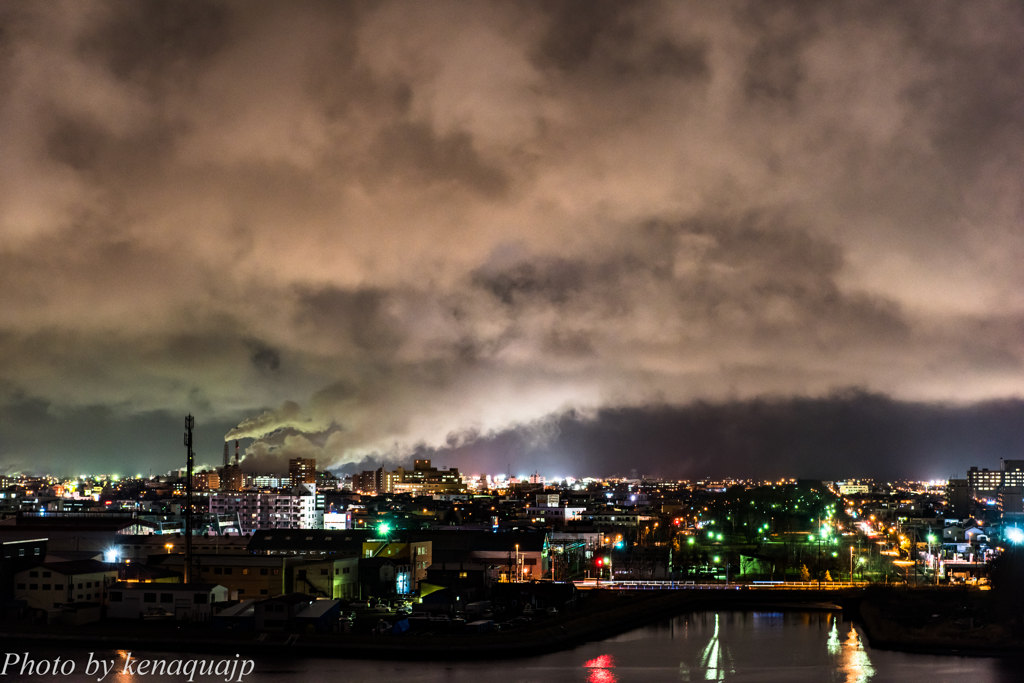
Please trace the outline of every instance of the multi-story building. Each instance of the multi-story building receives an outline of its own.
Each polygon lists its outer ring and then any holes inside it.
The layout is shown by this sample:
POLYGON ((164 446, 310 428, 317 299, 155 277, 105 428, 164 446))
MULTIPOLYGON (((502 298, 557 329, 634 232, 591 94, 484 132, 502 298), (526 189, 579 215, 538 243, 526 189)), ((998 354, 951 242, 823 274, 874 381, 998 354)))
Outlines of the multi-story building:
POLYGON ((998 508, 1001 514, 1001 519, 1004 524, 1009 524, 1018 525, 1024 521, 1024 487, 1016 486, 1004 486, 997 495, 998 508))
POLYGON ((220 515, 238 515, 240 533, 249 533, 261 529, 296 529, 315 528, 317 519, 314 495, 298 495, 268 492, 222 492, 211 495, 209 512, 220 515))
POLYGON ((215 471, 204 471, 193 475, 193 485, 195 489, 202 490, 216 490, 220 488, 220 475, 215 471))
POLYGON ((968 472, 968 484, 972 495, 976 496, 995 496, 1002 485, 1003 481, 1003 473, 1001 470, 991 471, 986 468, 980 470, 976 467, 971 467, 968 472))
POLYGON ((51 610, 65 604, 77 602, 88 602, 104 604, 106 587, 117 581, 117 566, 94 560, 69 561, 46 563, 20 571, 15 576, 15 585, 14 596, 16 600, 24 600, 30 608, 51 610))
POLYGON ((375 494, 385 493, 390 491, 389 485, 390 481, 389 473, 386 473, 382 467, 374 471, 365 471, 352 475, 352 490, 357 492, 375 494))
POLYGON ((587 508, 579 507, 560 507, 538 506, 536 507, 527 507, 525 513, 528 520, 534 523, 555 523, 559 524, 569 521, 581 521, 587 508))
POLYGON ((651 518, 636 513, 614 512, 605 512, 601 513, 586 513, 581 517, 595 525, 604 526, 637 526, 641 519, 646 520, 651 518))
POLYGON ((419 582, 427 578, 427 570, 432 563, 432 550, 433 544, 431 540, 394 541, 377 539, 364 540, 362 557, 366 559, 379 558, 386 558, 394 561, 401 567, 408 567, 408 579, 403 579, 397 576, 398 592, 403 594, 419 589, 419 582))
POLYGON ((245 483, 245 479, 240 466, 237 463, 232 465, 225 465, 220 472, 220 487, 222 491, 241 491, 245 483))
POLYGON ((1014 488, 1024 487, 1024 460, 1002 460, 1002 486, 1014 488))
POLYGON ((1001 460, 1001 466, 999 470, 990 471, 986 467, 980 470, 976 467, 971 467, 968 472, 968 485, 970 494, 977 498, 996 498, 999 492, 1004 488, 1017 489, 1024 487, 1024 460, 1001 460))
POLYGON ((255 474, 253 475, 246 475, 245 479, 247 488, 270 489, 286 488, 290 486, 290 479, 287 477, 283 477, 271 474, 255 474))
POLYGON ((432 467, 430 459, 414 460, 414 467, 411 471, 399 466, 390 476, 386 490, 396 493, 408 493, 425 495, 463 491, 467 490, 457 468, 442 470, 432 467))
POLYGON ((969 514, 970 498, 970 491, 969 484, 967 479, 950 479, 947 483, 945 498, 947 506, 947 513, 956 517, 964 517, 969 514))
POLYGON ((289 460, 289 478, 291 487, 306 483, 312 484, 316 484, 316 460, 304 458, 293 458, 289 460))

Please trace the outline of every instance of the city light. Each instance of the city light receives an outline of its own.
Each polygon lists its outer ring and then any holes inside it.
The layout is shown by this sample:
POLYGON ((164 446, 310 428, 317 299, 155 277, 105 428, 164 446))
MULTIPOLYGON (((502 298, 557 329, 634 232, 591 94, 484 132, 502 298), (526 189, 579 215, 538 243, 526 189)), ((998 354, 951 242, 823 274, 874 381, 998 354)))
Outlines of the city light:
POLYGON ((1008 540, 1015 545, 1018 545, 1024 542, 1024 531, 1017 527, 1013 527, 1006 530, 1005 535, 1008 540))

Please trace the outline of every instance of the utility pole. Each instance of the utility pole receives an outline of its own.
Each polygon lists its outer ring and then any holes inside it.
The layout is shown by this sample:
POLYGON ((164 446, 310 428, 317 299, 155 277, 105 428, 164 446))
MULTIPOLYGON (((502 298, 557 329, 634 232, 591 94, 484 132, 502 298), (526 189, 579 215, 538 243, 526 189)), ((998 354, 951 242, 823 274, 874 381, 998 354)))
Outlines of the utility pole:
POLYGON ((818 527, 816 530, 817 550, 816 557, 816 563, 817 587, 820 591, 821 581, 821 574, 820 570, 821 560, 821 518, 819 512, 818 521, 818 527))
POLYGON ((185 548, 184 581, 187 585, 194 580, 192 564, 192 533, 193 477, 194 454, 193 447, 193 431, 195 422, 194 417, 189 414, 186 419, 185 424, 184 444, 187 449, 187 456, 185 524, 185 548))

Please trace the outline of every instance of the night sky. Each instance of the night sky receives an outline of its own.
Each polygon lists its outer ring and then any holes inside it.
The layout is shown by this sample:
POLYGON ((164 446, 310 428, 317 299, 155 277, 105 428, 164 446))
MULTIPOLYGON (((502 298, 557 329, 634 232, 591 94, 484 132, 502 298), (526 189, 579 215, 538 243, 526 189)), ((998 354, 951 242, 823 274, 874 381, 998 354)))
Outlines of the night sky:
POLYGON ((469 472, 567 475, 948 477, 1024 454, 1024 4, 1015 1, 941 2, 556 2, 38 2, 7 0, 0 13, 0 472, 159 474, 184 463, 181 430, 186 413, 196 414, 199 461, 218 464, 225 434, 241 437, 247 470, 278 471, 287 455, 304 455, 343 471, 398 464, 418 453, 469 472))

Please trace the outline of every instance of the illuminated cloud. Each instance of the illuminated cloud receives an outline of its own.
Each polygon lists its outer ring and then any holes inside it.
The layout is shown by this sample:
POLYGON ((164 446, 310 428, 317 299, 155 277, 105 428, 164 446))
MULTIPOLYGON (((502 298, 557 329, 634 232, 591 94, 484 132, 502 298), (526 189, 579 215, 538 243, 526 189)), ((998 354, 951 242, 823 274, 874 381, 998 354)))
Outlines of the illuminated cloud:
POLYGON ((806 407, 852 387, 910 406, 987 405, 1024 395, 1024 202, 1020 185, 1024 98, 1024 8, 1018 3, 869 2, 850 8, 793 3, 437 2, 243 4, 231 2, 6 3, 0 10, 0 293, 0 423, 51 425, 36 432, 12 427, 0 453, 6 467, 53 466, 69 455, 100 468, 137 456, 127 444, 148 443, 145 457, 165 470, 179 461, 177 415, 192 411, 210 430, 207 460, 217 462, 221 436, 250 438, 250 465, 302 451, 338 466, 406 457, 415 449, 459 449, 516 435, 517 453, 537 452, 565 438, 565 414, 606 421, 615 411, 676 410, 776 401, 806 407), (83 416, 91 414, 120 438, 102 442, 83 416))

